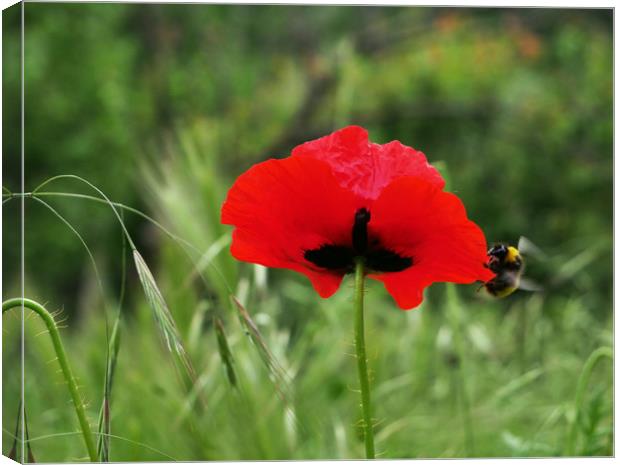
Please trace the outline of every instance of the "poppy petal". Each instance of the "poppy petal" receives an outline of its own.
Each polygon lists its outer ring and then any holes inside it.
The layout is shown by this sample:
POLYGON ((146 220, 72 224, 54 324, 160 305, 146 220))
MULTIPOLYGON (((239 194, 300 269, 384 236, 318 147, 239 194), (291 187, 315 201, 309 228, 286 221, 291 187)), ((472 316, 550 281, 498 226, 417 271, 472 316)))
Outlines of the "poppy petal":
POLYGON ((425 155, 421 152, 395 141, 382 145, 369 142, 367 131, 359 126, 348 126, 329 135, 303 144, 295 148, 292 153, 293 156, 313 158, 324 161, 329 164, 342 186, 352 191, 364 199, 376 199, 383 188, 396 178, 402 176, 410 176, 424 179, 440 188, 444 187, 444 181, 437 170, 428 163, 425 155))
POLYGON ((341 187, 326 163, 312 158, 290 157, 282 160, 272 159, 256 165, 240 176, 230 190, 222 208, 222 223, 235 226, 231 248, 232 255, 237 259, 276 268, 286 268, 305 274, 322 297, 328 297, 337 290, 342 279, 342 273, 321 269, 304 258, 304 252, 329 244, 338 244, 350 241, 352 224, 358 201, 355 195, 341 187))
POLYGON ((420 305, 423 299, 423 290, 433 282, 428 282, 421 274, 418 269, 411 268, 401 272, 393 273, 371 274, 370 278, 383 282, 387 291, 394 299, 396 303, 401 309, 406 310, 414 308, 420 305))
POLYGON ((370 276, 383 282, 401 308, 410 308, 420 303, 423 288, 434 282, 451 282, 464 284, 491 279, 495 275, 485 267, 487 249, 484 234, 477 225, 468 219, 462 202, 453 194, 444 192, 435 185, 413 177, 401 177, 386 187, 372 207, 372 216, 369 225, 370 234, 378 238, 382 246, 404 257, 411 257, 413 266, 399 273, 388 273, 370 276))

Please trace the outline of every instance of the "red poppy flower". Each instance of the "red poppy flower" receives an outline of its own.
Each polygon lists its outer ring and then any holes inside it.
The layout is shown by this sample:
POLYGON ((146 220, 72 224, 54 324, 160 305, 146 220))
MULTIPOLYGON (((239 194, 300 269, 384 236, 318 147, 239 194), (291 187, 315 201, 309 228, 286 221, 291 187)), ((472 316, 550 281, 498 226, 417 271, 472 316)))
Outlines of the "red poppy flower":
POLYGON ((364 257, 370 278, 382 281, 401 309, 409 309, 421 304, 423 289, 434 282, 470 283, 489 280, 494 276, 484 265, 487 259, 485 237, 479 227, 467 218, 463 204, 455 195, 443 191, 444 181, 437 170, 428 164, 424 154, 395 141, 382 145, 369 142, 366 129, 351 126, 296 147, 289 158, 270 160, 257 164, 239 177, 230 190, 222 209, 222 223, 235 226, 230 253, 237 259, 270 267, 285 268, 305 274, 322 297, 328 297, 336 292, 345 274, 353 271, 355 257, 364 257))

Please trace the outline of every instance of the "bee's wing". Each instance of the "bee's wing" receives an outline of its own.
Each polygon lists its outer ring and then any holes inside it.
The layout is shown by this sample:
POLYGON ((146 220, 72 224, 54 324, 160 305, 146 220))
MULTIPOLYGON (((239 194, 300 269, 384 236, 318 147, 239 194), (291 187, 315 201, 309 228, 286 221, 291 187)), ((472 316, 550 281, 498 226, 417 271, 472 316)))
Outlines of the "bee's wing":
POLYGON ((519 283, 519 289, 522 290, 534 292, 541 292, 545 289, 542 286, 531 280, 527 278, 521 277, 519 283))
POLYGON ((537 246, 531 241, 525 237, 521 236, 518 243, 518 248, 519 252, 524 253, 522 254, 533 256, 537 258, 542 259, 546 258, 546 254, 537 246))

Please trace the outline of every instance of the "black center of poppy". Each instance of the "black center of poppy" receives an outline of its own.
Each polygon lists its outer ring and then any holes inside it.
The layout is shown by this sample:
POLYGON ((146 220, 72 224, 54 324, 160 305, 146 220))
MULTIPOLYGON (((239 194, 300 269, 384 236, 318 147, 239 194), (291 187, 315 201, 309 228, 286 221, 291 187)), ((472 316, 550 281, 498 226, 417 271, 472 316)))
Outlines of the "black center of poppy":
POLYGON ((327 269, 348 272, 353 271, 356 257, 363 257, 367 268, 373 271, 384 272, 394 272, 401 271, 413 265, 413 258, 400 255, 382 246, 377 238, 372 238, 369 242, 368 231, 368 224, 371 218, 370 211, 364 207, 355 211, 354 222, 351 236, 351 244, 325 244, 316 249, 304 251, 304 258, 319 267, 327 269))

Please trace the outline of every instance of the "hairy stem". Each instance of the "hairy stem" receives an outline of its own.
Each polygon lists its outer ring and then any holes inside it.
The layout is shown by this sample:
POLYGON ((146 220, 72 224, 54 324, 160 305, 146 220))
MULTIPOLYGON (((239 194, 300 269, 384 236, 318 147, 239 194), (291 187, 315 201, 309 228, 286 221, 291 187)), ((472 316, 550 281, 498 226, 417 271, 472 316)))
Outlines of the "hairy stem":
POLYGON ((354 302, 355 314, 355 344, 361 395, 362 421, 362 426, 364 434, 366 458, 371 459, 375 459, 374 436, 372 418, 372 413, 370 395, 370 388, 368 374, 364 330, 364 284, 365 272, 363 259, 357 259, 355 269, 355 298, 354 302))
POLYGON ((12 298, 3 302, 2 307, 2 313, 16 307, 24 307, 30 309, 39 315, 44 322, 48 330, 64 377, 66 381, 73 402, 89 457, 92 462, 98 462, 97 452, 93 438, 92 432, 86 416, 83 404, 78 392, 77 384, 70 368, 57 326, 51 314, 40 304, 30 299, 12 298))

